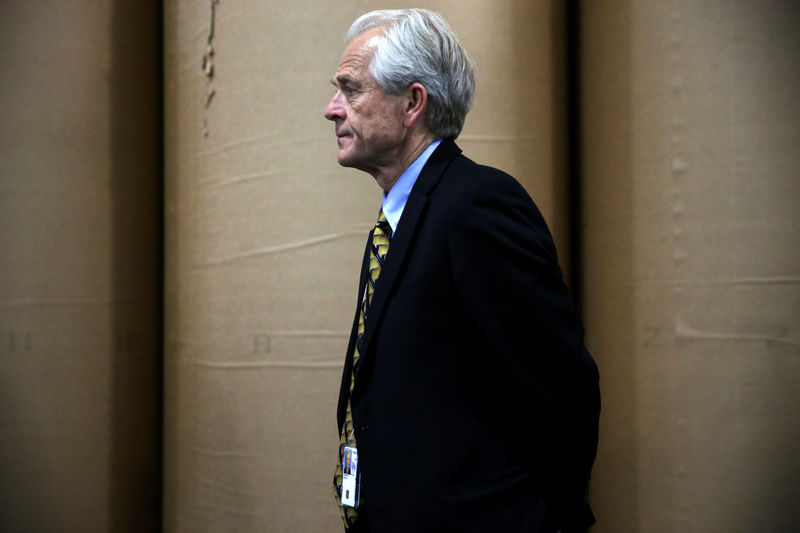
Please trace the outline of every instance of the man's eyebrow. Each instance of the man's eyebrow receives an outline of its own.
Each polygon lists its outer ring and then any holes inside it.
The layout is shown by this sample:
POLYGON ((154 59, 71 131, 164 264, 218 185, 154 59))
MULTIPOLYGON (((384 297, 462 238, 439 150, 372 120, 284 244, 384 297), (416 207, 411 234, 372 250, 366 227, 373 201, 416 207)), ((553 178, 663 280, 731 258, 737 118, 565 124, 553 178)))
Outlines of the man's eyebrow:
POLYGON ((330 80, 331 83, 336 86, 349 84, 352 85, 358 85, 358 82, 348 75, 346 74, 339 74, 330 80))

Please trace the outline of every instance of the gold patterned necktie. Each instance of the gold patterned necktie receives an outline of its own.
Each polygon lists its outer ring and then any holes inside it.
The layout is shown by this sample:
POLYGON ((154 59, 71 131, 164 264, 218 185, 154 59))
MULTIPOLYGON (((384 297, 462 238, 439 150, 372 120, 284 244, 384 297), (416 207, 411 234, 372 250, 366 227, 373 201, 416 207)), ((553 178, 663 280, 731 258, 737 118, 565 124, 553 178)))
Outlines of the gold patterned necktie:
MULTIPOLYGON (((363 335, 368 312, 374 292, 376 283, 387 254, 392 233, 391 229, 381 209, 377 223, 372 233, 369 256, 369 272, 365 290, 361 301, 357 331, 358 339, 363 335)), ((333 482, 334 493, 337 500, 346 529, 350 528, 358 517, 357 509, 341 504, 343 474, 342 469, 342 462, 345 446, 355 446, 355 440, 350 397, 353 391, 355 376, 360 357, 359 348, 359 342, 357 341, 354 348, 353 363, 346 409, 345 421, 340 434, 339 455, 333 482)))

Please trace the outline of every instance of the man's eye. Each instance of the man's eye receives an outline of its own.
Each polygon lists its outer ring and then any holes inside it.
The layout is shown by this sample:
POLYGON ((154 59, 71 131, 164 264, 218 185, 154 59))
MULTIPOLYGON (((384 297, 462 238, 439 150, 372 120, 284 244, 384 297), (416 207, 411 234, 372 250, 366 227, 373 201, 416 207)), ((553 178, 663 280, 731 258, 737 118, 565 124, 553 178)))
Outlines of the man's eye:
POLYGON ((345 96, 350 96, 355 95, 357 91, 353 88, 344 86, 342 89, 342 91, 345 96))

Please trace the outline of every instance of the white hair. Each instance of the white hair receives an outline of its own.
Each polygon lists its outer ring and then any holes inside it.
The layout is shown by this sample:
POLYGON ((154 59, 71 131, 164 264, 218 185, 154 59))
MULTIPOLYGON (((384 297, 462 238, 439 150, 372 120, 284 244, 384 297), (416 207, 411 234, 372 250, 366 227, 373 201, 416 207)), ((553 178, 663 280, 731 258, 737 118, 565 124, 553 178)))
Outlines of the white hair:
POLYGON ((460 133, 474 96, 474 64, 445 20, 438 13, 416 8, 403 10, 377 10, 364 14, 353 23, 346 36, 348 44, 358 36, 375 27, 384 27, 384 33, 375 40, 375 51, 369 68, 372 75, 383 90, 390 94, 399 94, 415 82, 422 84, 428 93, 426 122, 429 129, 437 138, 456 138, 460 133))

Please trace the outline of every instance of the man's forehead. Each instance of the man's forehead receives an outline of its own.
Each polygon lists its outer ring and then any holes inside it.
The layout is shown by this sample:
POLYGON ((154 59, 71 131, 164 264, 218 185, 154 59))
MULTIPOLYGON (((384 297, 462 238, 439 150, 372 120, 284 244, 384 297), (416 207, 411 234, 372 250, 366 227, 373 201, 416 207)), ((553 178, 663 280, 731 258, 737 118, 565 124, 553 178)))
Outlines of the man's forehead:
POLYGON ((348 62, 341 64, 330 81, 335 85, 362 85, 372 78, 368 68, 368 62, 348 62))
POLYGON ((379 39, 383 32, 379 28, 375 28, 360 35, 348 44, 343 53, 340 62, 339 71, 343 71, 348 67, 357 69, 367 67, 371 61, 373 56, 379 39))
POLYGON ((334 76, 334 80, 341 83, 346 82, 356 82, 361 81, 364 77, 369 75, 368 69, 372 56, 372 50, 360 48, 357 49, 345 51, 339 66, 334 76))

